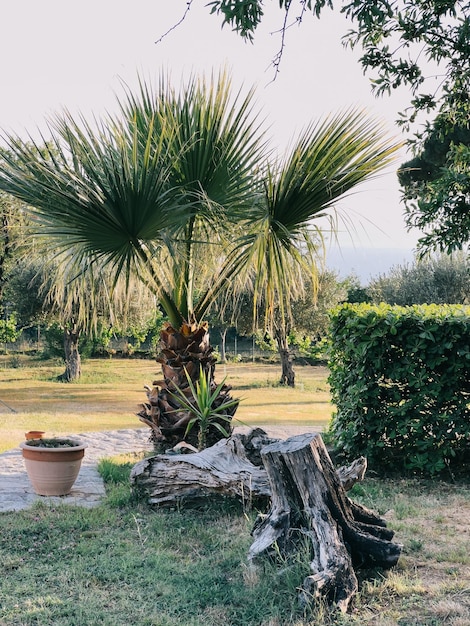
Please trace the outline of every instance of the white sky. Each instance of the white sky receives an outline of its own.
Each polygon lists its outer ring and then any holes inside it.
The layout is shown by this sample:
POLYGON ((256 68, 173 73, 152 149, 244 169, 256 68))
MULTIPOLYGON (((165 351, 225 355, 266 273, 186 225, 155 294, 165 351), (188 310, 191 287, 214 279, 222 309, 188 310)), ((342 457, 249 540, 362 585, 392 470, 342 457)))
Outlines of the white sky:
MULTIPOLYGON (((221 19, 210 15, 205 0, 196 0, 184 23, 156 45, 158 38, 179 20, 186 7, 186 0, 82 0, 73 3, 68 0, 17 0, 3 3, 0 13, 0 127, 20 133, 25 129, 32 131, 50 114, 63 108, 96 115, 113 108, 116 94, 122 93, 121 80, 132 86, 136 84, 137 72, 148 78, 156 77, 162 69, 170 71, 175 86, 190 72, 208 72, 226 65, 231 71, 235 87, 257 85, 257 100, 270 124, 274 143, 282 148, 312 120, 351 106, 361 106, 386 122, 392 136, 402 139, 394 123, 396 113, 408 103, 409 93, 391 98, 375 99, 357 61, 359 55, 343 48, 341 38, 349 26, 343 17, 327 10, 319 21, 307 15, 302 26, 289 29, 280 73, 274 82, 271 61, 280 47, 279 35, 273 33, 280 25, 281 15, 274 0, 266 3, 267 16, 256 37, 255 45, 246 44, 227 28, 220 30, 221 19)), ((343 210, 349 214, 357 227, 353 236, 355 248, 413 248, 418 234, 406 234, 396 177, 393 169, 387 174, 361 187, 359 192, 342 203, 343 210)), ((351 246, 351 237, 343 236, 343 246, 351 246)), ((405 158, 404 151, 397 162, 397 167, 405 158)))

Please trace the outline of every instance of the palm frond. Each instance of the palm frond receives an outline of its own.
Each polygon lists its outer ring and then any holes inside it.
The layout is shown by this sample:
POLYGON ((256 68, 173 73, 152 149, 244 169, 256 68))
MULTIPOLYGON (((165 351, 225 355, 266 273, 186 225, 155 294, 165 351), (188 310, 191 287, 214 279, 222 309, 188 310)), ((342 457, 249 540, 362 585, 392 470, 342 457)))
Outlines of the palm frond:
POLYGON ((253 205, 247 216, 246 228, 221 270, 228 278, 235 273, 245 272, 247 280, 251 277, 255 303, 263 299, 268 318, 272 320, 275 309, 280 312, 282 318, 288 314, 290 300, 302 294, 303 286, 302 271, 309 267, 313 277, 323 249, 321 229, 314 223, 321 218, 334 215, 336 202, 345 196, 360 183, 375 176, 392 162, 400 144, 392 141, 387 137, 382 125, 366 116, 364 112, 355 110, 342 113, 310 126, 301 135, 291 151, 283 161, 267 168, 263 178, 264 193, 253 205))
POLYGON ((49 122, 50 139, 39 143, 4 134, 7 150, 0 160, 0 188, 30 206, 36 235, 45 237, 60 259, 68 279, 79 274, 86 265, 104 268, 116 277, 136 275, 158 296, 174 326, 194 316, 199 320, 213 300, 237 278, 252 282, 256 297, 265 301, 268 311, 288 312, 290 296, 302 291, 301 267, 309 263, 313 268, 322 246, 318 218, 333 215, 335 202, 390 163, 398 146, 385 137, 382 127, 359 111, 348 111, 307 127, 285 159, 270 165, 267 160, 267 146, 258 116, 254 111, 253 90, 243 97, 241 90, 232 97, 230 79, 225 71, 207 81, 193 76, 177 93, 163 74, 156 90, 141 79, 138 95, 128 92, 119 102, 120 114, 90 123, 81 117, 75 119, 66 111, 49 122))
POLYGON ((136 95, 128 91, 127 100, 121 102, 121 108, 126 119, 134 120, 139 132, 145 136, 150 120, 156 120, 155 129, 163 135, 171 160, 170 185, 177 190, 187 209, 186 220, 166 240, 165 270, 173 301, 187 320, 194 313, 197 297, 207 273, 209 259, 220 253, 220 246, 227 248, 227 238, 251 202, 255 169, 265 158, 266 142, 253 103, 253 89, 244 97, 240 91, 231 96, 231 82, 226 72, 222 71, 218 76, 212 75, 209 81, 194 76, 177 92, 171 86, 167 78, 162 74, 157 90, 152 89, 145 81, 140 80, 140 92, 136 95), (162 119, 170 130, 170 134, 162 131, 162 119))
POLYGON ((168 184, 169 176, 168 154, 162 141, 157 141, 150 126, 146 140, 137 132, 130 133, 129 125, 114 123, 92 126, 82 119, 76 121, 66 112, 51 122, 49 128, 52 139, 40 146, 31 138, 25 142, 10 135, 5 136, 8 146, 0 170, 0 188, 17 197, 31 207, 35 235, 47 238, 59 255, 69 264, 73 258, 79 268, 84 263, 106 265, 115 272, 116 279, 120 274, 140 274, 153 284, 153 290, 157 292, 164 288, 156 272, 150 277, 152 267, 148 261, 163 244, 162 233, 176 227, 181 217, 181 199, 175 200, 175 196, 168 184))

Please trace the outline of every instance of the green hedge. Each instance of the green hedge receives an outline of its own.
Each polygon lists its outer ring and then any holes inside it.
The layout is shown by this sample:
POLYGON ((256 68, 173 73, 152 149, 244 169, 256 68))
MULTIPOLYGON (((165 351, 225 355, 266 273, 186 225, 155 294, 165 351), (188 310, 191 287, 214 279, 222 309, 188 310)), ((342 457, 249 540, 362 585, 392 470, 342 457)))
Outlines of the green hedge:
POLYGON ((470 307, 447 305, 428 305, 405 307, 384 305, 346 304, 334 310, 331 316, 330 386, 337 411, 333 416, 332 433, 338 448, 343 449, 348 457, 367 456, 370 466, 435 474, 447 468, 458 468, 464 461, 470 437, 470 307))

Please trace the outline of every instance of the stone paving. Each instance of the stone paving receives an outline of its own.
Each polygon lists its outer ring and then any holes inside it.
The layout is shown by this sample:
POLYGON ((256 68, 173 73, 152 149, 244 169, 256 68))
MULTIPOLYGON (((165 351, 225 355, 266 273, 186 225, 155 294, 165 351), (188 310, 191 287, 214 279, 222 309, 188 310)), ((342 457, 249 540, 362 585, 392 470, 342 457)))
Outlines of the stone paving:
MULTIPOLYGON (((69 496, 39 496, 34 493, 27 477, 20 448, 13 449, 0 454, 0 512, 17 511, 28 508, 36 501, 41 501, 52 505, 62 503, 88 507, 98 506, 105 494, 105 489, 103 481, 97 470, 97 465, 100 459, 128 453, 134 453, 152 450, 152 445, 149 441, 149 428, 140 429, 124 429, 113 431, 93 432, 70 435, 84 442, 87 446, 78 477, 69 496)), ((271 437, 283 439, 290 436, 306 432, 305 426, 273 427, 263 427, 271 437)), ((236 433, 248 430, 247 428, 236 428, 236 433)))
POLYGON ((123 453, 139 452, 145 450, 152 450, 152 446, 149 442, 149 428, 144 428, 76 434, 72 436, 87 444, 79 475, 69 495, 65 496, 39 496, 34 493, 28 479, 24 465, 21 450, 17 448, 0 454, 0 512, 15 511, 28 508, 36 501, 42 501, 50 504, 63 503, 89 507, 97 506, 105 494, 104 484, 97 470, 97 464, 100 459, 117 455, 123 453))

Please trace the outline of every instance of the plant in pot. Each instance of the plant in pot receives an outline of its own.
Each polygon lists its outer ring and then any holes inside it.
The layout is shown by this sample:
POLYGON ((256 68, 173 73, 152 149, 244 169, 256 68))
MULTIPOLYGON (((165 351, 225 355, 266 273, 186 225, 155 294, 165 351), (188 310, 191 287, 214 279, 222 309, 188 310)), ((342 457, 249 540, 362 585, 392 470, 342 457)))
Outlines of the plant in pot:
POLYGON ((46 496, 60 496, 69 494, 78 475, 86 446, 80 441, 69 438, 38 438, 36 439, 29 439, 20 444, 27 473, 30 481, 36 494, 46 496))

